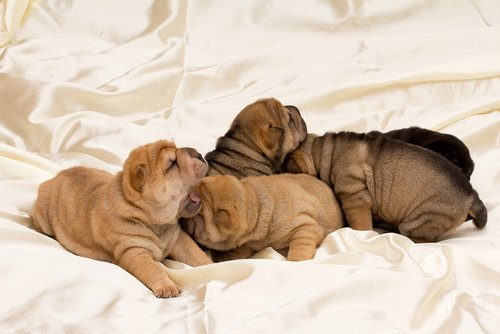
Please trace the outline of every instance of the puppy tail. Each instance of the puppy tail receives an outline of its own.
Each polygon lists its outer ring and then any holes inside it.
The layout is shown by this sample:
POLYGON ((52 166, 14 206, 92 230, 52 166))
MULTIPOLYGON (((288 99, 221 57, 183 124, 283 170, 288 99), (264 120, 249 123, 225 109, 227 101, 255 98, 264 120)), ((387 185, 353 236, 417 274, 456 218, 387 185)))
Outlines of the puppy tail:
POLYGON ((487 210, 485 206, 481 200, 480 199, 476 191, 474 191, 474 201, 468 213, 468 219, 473 219, 475 226, 479 228, 484 228, 487 222, 487 210))

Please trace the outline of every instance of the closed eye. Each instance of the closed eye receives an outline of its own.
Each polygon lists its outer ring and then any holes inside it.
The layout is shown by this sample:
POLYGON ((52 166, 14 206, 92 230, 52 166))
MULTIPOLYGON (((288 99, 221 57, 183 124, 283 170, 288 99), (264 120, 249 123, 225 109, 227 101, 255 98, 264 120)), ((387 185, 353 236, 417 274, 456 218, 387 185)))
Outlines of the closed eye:
POLYGON ((270 130, 273 130, 273 134, 274 133, 278 134, 282 136, 285 131, 285 129, 284 128, 272 126, 271 128, 270 126, 270 130))
POLYGON ((271 125, 269 125, 269 129, 273 129, 281 131, 284 131, 284 128, 271 125))
POLYGON ((168 165, 168 163, 167 162, 167 167, 165 171, 167 172, 172 169, 172 168, 177 166, 177 161, 175 160, 170 160, 168 165))

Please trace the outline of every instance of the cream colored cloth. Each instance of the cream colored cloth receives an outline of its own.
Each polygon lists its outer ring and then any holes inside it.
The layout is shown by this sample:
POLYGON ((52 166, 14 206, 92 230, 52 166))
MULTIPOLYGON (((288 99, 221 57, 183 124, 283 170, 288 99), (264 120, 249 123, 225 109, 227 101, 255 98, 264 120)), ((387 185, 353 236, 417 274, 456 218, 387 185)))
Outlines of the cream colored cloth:
POLYGON ((483 0, 317 1, 260 0, 250 1, 54 0, 34 1, 0 0, 1 18, 0 52, 0 332, 41 333, 490 333, 500 333, 500 2, 483 0), (174 139, 178 146, 193 146, 203 154, 213 149, 217 138, 225 133, 235 115, 247 104, 271 96, 300 109, 310 132, 389 130, 415 125, 456 135, 468 145, 476 165, 471 181, 489 210, 488 227, 478 232, 469 221, 438 244, 417 244, 400 235, 342 229, 327 236, 313 260, 297 263, 288 262, 270 248, 258 253, 255 258, 194 268, 172 261, 165 261, 169 273, 185 290, 178 299, 158 300, 139 281, 115 265, 75 256, 52 239, 32 230, 30 216, 38 185, 64 168, 80 164, 117 172, 132 148, 160 138, 174 139))

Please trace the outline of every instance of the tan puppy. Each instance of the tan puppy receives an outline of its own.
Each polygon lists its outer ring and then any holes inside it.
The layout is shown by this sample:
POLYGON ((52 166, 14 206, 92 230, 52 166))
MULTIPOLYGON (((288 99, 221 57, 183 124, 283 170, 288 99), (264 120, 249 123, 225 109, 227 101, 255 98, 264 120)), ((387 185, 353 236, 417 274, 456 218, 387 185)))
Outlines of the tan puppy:
POLYGON ((287 260, 295 261, 311 259, 316 249, 327 234, 343 226, 343 216, 339 205, 330 188, 322 182, 313 177, 306 175, 281 174, 269 176, 249 177, 239 180, 233 176, 211 176, 203 178, 198 190, 203 204, 199 214, 185 222, 184 228, 200 244, 218 251, 232 250, 223 259, 248 258, 258 251, 268 247, 278 250, 288 250, 287 260))
POLYGON ((191 217, 197 214, 200 208, 200 199, 191 189, 198 184, 207 171, 206 163, 198 152, 191 148, 176 148, 173 143, 161 140, 138 148, 132 151, 125 162, 123 171, 114 176, 104 171, 82 167, 76 167, 65 170, 52 179, 40 185, 33 215, 34 223, 37 230, 54 237, 67 249, 75 254, 99 260, 113 262, 129 272, 151 289, 157 297, 172 297, 180 294, 180 288, 171 280, 160 262, 167 256, 193 266, 203 265, 213 262, 180 227, 177 221, 180 217, 191 217))
POLYGON ((486 208, 461 170, 441 155, 429 150, 397 140, 390 139, 379 133, 360 134, 348 132, 328 133, 323 136, 310 135, 297 150, 288 156, 284 166, 284 171, 314 175, 332 187, 342 206, 347 222, 352 228, 361 230, 372 229, 372 219, 390 224, 402 234, 418 242, 430 242, 435 241, 446 232, 462 224, 470 214, 479 229, 485 226, 487 218, 486 208))
POLYGON ((279 173, 284 159, 287 154, 297 148, 307 135, 306 125, 297 108, 293 106, 284 106, 277 100, 273 98, 259 100, 245 107, 235 118, 226 134, 218 139, 215 150, 208 153, 205 157, 210 167, 207 175, 235 175, 238 179, 246 176, 269 175, 279 173))

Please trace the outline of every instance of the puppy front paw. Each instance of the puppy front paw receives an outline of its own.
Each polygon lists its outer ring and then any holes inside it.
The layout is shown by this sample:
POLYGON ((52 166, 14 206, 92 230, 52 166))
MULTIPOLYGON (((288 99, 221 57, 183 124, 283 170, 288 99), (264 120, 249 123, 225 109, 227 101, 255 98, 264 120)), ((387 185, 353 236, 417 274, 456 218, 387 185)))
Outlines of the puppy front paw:
POLYGON ((166 279, 155 282, 150 288, 154 294, 157 298, 165 298, 178 297, 182 291, 181 288, 171 281, 167 279, 166 279))

